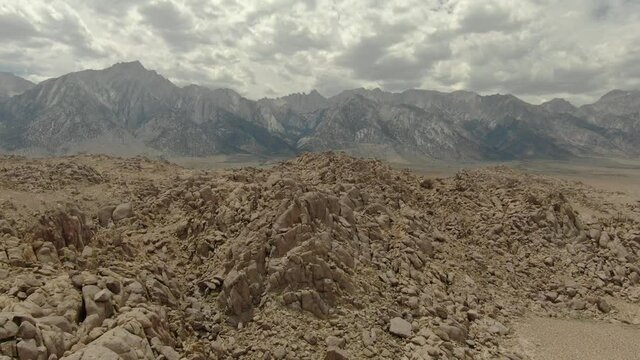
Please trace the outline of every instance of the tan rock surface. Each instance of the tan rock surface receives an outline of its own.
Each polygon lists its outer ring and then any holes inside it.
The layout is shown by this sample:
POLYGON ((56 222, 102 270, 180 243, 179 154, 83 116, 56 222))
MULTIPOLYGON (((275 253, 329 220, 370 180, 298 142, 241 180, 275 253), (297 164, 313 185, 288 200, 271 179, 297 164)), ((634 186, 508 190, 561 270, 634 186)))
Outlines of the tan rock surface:
POLYGON ((528 352, 513 345, 520 331, 516 324, 529 315, 636 323, 638 316, 624 306, 640 301, 640 224, 632 206, 616 212, 618 205, 601 201, 607 193, 579 184, 497 167, 462 171, 449 178, 430 178, 407 171, 394 170, 379 161, 356 159, 338 153, 305 154, 272 167, 213 171, 197 171, 143 158, 122 159, 103 156, 80 156, 46 159, 0 157, 0 355, 25 358, 112 359, 271 359, 375 358, 386 359, 527 359, 528 352))

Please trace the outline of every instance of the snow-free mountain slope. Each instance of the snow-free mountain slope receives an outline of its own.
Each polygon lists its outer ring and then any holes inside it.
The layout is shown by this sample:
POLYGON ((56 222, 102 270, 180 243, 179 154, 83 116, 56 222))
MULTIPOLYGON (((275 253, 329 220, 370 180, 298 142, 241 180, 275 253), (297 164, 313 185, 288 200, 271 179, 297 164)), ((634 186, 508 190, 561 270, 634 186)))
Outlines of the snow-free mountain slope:
POLYGON ((640 92, 615 90, 602 97, 598 102, 577 108, 561 98, 534 106, 510 94, 481 95, 467 91, 443 92, 427 90, 407 90, 396 94, 378 89, 351 89, 329 98, 315 91, 253 101, 230 89, 211 89, 196 85, 179 87, 153 70, 146 69, 139 61, 117 64, 102 70, 86 70, 47 80, 11 97, 0 100, 0 149, 12 151, 34 151, 58 154, 80 151, 117 153, 146 152, 175 156, 203 156, 221 154, 289 155, 304 151, 345 150, 385 157, 425 157, 443 159, 488 159, 557 158, 576 156, 640 156, 640 92))

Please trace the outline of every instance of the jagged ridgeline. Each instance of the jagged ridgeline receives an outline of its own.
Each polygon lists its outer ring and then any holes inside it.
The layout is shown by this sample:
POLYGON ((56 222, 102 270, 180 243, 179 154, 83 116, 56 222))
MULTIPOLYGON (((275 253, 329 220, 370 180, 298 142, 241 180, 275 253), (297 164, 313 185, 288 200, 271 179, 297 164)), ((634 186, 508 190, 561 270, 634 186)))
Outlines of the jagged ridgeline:
POLYGON ((334 153, 307 154, 266 169, 248 168, 210 172, 184 169, 170 163, 138 158, 123 159, 97 155, 34 159, 3 156, 0 174, 0 252, 0 359, 130 360, 229 359, 530 359, 513 345, 518 336, 516 324, 528 315, 638 323, 637 313, 624 311, 640 298, 638 258, 640 251, 640 203, 624 205, 602 201, 602 193, 582 184, 528 174, 501 167, 463 171, 449 178, 430 178, 392 169, 380 161, 364 160, 334 153))
POLYGON ((139 62, 117 64, 104 70, 90 70, 72 73, 34 85, 10 74, 0 75, 0 149, 7 151, 50 154, 61 154, 82 152, 132 155, 140 153, 171 156, 203 156, 219 154, 240 154, 289 156, 304 151, 344 150, 383 157, 458 159, 493 159, 558 158, 583 155, 636 156, 640 155, 640 92, 612 91, 593 104, 578 108, 559 98, 541 105, 531 105, 511 95, 481 96, 475 93, 462 91, 448 93, 420 90, 409 90, 399 93, 360 89, 346 91, 327 99, 316 91, 273 99, 249 100, 228 89, 213 90, 195 85, 180 88, 154 71, 145 69, 139 62))

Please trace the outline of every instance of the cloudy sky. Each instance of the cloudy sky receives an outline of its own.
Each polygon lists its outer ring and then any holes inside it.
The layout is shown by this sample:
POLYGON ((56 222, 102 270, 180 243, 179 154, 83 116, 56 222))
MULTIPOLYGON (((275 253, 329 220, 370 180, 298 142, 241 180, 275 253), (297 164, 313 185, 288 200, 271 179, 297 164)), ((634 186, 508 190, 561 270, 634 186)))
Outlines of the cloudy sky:
POLYGON ((580 104, 593 100, 612 88, 640 89, 640 0, 362 0, 160 0, 3 0, 0 5, 0 71, 9 71, 36 81, 87 68, 102 68, 121 61, 140 60, 147 68, 156 70, 179 85, 195 83, 212 87, 230 87, 251 98, 269 97, 317 89, 325 95, 333 95, 344 89, 357 87, 380 88, 391 91, 418 88, 441 90, 467 89, 484 93, 513 93, 533 103, 561 96, 580 104))

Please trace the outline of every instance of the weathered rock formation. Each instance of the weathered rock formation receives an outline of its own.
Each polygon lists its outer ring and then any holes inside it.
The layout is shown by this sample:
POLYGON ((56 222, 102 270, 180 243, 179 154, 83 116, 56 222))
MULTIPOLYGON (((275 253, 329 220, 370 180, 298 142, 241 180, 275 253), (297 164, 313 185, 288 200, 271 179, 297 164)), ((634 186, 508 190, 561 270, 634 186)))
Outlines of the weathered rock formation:
POLYGON ((640 238, 637 203, 623 208, 606 203, 604 194, 585 186, 499 168, 462 171, 450 178, 430 178, 392 169, 379 161, 355 159, 341 154, 307 154, 267 169, 247 168, 214 172, 193 171, 141 158, 123 159, 89 156, 60 159, 27 160, 15 157, 3 158, 3 173, 22 174, 22 182, 4 182, 3 194, 12 194, 0 208, 0 357, 27 359, 206 359, 210 358, 283 359, 462 359, 527 358, 506 345, 514 334, 510 324, 527 314, 614 320, 640 324, 640 319, 625 315, 615 304, 640 301, 640 238), (88 176, 73 183, 67 173, 50 164, 59 161, 69 162, 88 176), (50 182, 43 182, 35 175, 50 168, 50 182), (18 203, 22 195, 38 196, 37 201, 18 203))

